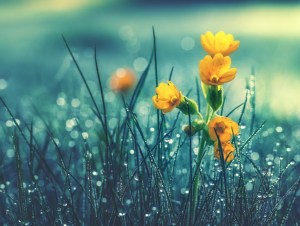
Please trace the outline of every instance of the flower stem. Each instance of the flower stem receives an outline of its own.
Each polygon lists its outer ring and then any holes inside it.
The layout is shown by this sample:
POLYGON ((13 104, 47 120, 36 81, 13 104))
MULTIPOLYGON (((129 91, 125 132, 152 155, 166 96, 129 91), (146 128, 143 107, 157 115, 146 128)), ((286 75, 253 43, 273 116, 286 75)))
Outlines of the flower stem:
MULTIPOLYGON (((192 207, 191 212, 193 220, 194 220, 196 210, 198 194, 199 187, 200 171, 201 170, 196 170, 195 175, 196 173, 192 191, 193 192, 192 199, 192 207)), ((204 153, 205 143, 206 145, 207 136, 203 130, 202 135, 200 141, 199 149, 196 162, 197 166, 196 169, 200 168, 201 161, 203 157, 204 153)), ((209 105, 207 105, 206 118, 206 122, 207 124, 213 115, 211 111, 211 109, 209 105)))
MULTIPOLYGON (((192 208, 191 212, 194 220, 196 210, 198 194, 199 184, 200 174, 200 170, 198 172, 198 170, 195 172, 196 174, 193 186, 193 193, 192 198, 193 196, 192 203, 192 208)), ((196 161, 198 168, 197 166, 197 170, 199 168, 200 169, 200 166, 204 151, 204 149, 206 141, 206 137, 203 131, 202 136, 201 140, 197 157, 197 161, 196 161)))

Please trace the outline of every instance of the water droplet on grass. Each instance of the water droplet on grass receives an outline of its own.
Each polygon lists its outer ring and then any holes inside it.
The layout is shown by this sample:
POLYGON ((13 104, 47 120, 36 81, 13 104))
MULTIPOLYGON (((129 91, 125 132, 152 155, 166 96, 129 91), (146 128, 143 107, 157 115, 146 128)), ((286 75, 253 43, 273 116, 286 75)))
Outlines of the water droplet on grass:
POLYGON ((98 172, 94 171, 93 170, 92 175, 97 176, 98 174, 98 172))
POLYGON ((72 107, 76 108, 80 106, 80 100, 76 98, 75 98, 71 100, 71 103, 72 107))
POLYGON ((259 157, 259 153, 255 152, 254 152, 252 153, 251 154, 251 159, 255 161, 259 159, 260 155, 259 157))
POLYGON ((126 213, 124 212, 119 212, 118 215, 120 217, 122 217, 126 215, 126 213))
POLYGON ((61 97, 58 97, 56 101, 57 105, 62 106, 63 106, 67 103, 66 102, 65 98, 61 97))
POLYGON ((261 199, 262 197, 261 193, 260 195, 259 193, 257 196, 258 199, 261 199))
POLYGON ((283 132, 283 128, 280 126, 279 126, 275 128, 276 132, 279 133, 283 132))
POLYGON ((87 140, 89 136, 90 135, 86 132, 82 132, 82 134, 81 134, 84 140, 87 140))
POLYGON ((242 130, 246 128, 246 124, 245 123, 241 123, 240 126, 240 127, 242 130))

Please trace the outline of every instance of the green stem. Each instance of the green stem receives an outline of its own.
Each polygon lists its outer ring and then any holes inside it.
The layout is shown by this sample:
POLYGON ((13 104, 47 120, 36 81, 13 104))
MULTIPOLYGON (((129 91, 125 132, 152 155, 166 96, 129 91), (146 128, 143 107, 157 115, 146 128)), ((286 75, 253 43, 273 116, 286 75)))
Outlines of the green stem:
MULTIPOLYGON (((192 202, 193 202, 192 207, 191 214, 192 212, 193 219, 194 219, 197 203, 198 192, 199 186, 200 172, 194 172, 196 173, 196 174, 193 186, 193 197, 192 202)), ((203 131, 202 136, 201 140, 197 157, 197 165, 199 165, 199 169, 201 167, 200 166, 202 158, 205 145, 206 137, 203 131)), ((198 170, 200 171, 200 169, 198 170)))
POLYGON ((198 117, 202 120, 203 120, 203 117, 201 113, 199 112, 197 112, 198 117))
MULTIPOLYGON (((199 149, 197 157, 197 161, 196 162, 198 167, 199 164, 199 172, 195 172, 196 174, 193 186, 193 188, 192 193, 193 191, 192 200, 192 207, 191 212, 193 220, 194 220, 196 210, 199 186, 200 176, 200 166, 204 153, 204 149, 206 144, 207 138, 208 140, 207 133, 206 135, 204 130, 202 133, 202 136, 200 142, 199 149)), ((214 113, 209 105, 207 105, 206 118, 206 124, 210 121, 214 114, 214 113)), ((202 119, 202 114, 201 117, 202 119)))

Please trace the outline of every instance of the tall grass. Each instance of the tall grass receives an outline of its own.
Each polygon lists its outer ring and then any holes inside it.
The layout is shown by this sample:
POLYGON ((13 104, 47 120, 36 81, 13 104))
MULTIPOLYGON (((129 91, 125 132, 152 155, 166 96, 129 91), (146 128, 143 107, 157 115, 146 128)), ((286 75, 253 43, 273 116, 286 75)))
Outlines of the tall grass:
MULTIPOLYGON (((153 50, 149 59, 149 64, 141 76, 130 98, 120 95, 122 106, 113 106, 105 101, 105 91, 95 48, 94 54, 95 72, 101 98, 96 98, 67 41, 63 39, 89 95, 96 128, 93 134, 85 132, 79 116, 73 125, 82 137, 74 142, 61 125, 61 130, 54 128, 55 120, 59 124, 64 122, 57 119, 45 119, 37 113, 36 117, 42 120, 44 130, 37 130, 35 120, 29 123, 15 117, 16 110, 12 109, 0 98, 2 105, 7 112, 5 118, 14 124, 10 128, 2 122, 2 129, 6 135, 0 143, 2 151, 0 181, 0 220, 3 225, 181 225, 297 225, 299 221, 299 211, 296 204, 299 200, 299 164, 281 156, 275 156, 268 163, 252 158, 252 154, 261 151, 261 131, 274 125, 260 122, 255 113, 255 87, 246 87, 246 97, 244 102, 228 113, 222 111, 223 115, 239 114, 238 120, 243 133, 233 139, 237 154, 235 160, 228 164, 221 157, 221 161, 213 159, 211 145, 205 145, 200 165, 195 163, 196 156, 194 152, 199 145, 200 136, 189 137, 181 129, 181 113, 166 115, 156 110, 156 124, 148 117, 146 126, 140 122, 141 118, 136 113, 136 105, 145 95, 150 97, 149 93, 145 94, 145 85, 150 86, 146 81, 149 76, 155 76, 155 84, 151 84, 153 90, 160 80, 155 35, 153 28, 153 50), (125 108, 125 115, 121 116, 116 126, 109 127, 110 114, 108 112, 111 107, 117 112, 125 108), (248 103, 252 110, 250 119, 245 126, 244 114, 249 110, 248 103), (193 189, 197 189, 197 198, 193 200, 193 189), (149 72, 153 65, 155 70, 154 75, 149 72), (194 186, 196 180, 200 180, 199 186, 194 186), (195 202, 195 210, 191 211, 195 202)), ((198 106, 202 103, 198 78, 190 92, 197 97, 198 106)), ((261 156, 273 148, 266 146, 261 156)), ((171 81, 173 73, 173 67, 168 77, 171 81)))

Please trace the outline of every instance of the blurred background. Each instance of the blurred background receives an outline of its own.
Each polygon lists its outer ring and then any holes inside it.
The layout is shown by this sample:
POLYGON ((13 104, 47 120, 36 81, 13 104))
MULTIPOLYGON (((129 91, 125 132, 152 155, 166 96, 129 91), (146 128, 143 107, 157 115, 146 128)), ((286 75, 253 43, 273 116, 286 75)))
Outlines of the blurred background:
MULTIPOLYGON (((238 68, 237 78, 226 88, 228 97, 226 112, 244 101, 246 81, 251 74, 255 74, 256 84, 256 111, 261 120, 267 119, 273 121, 275 126, 281 126, 291 136, 300 142, 300 128, 298 124, 300 117, 299 92, 300 82, 299 74, 300 42, 300 6, 292 1, 246 1, 242 3, 217 1, 213 4, 204 3, 200 4, 190 1, 159 4, 159 1, 91 0, 51 0, 40 1, 34 0, 16 1, 0 1, 0 94, 19 115, 31 117, 27 108, 34 103, 41 112, 47 112, 59 97, 79 98, 85 88, 63 42, 61 35, 65 36, 88 80, 96 81, 95 66, 93 58, 93 48, 97 46, 100 70, 105 84, 105 90, 108 101, 114 101, 114 94, 110 91, 109 82, 110 76, 117 68, 124 67, 132 68, 138 78, 147 65, 153 47, 152 26, 156 29, 159 81, 166 81, 173 66, 173 80, 183 92, 187 92, 192 88, 195 92, 195 79, 198 75, 198 62, 205 54, 200 45, 199 36, 207 31, 216 32, 222 30, 235 36, 241 43, 240 48, 232 56, 232 66, 238 68)), ((151 85, 144 95, 149 98, 148 109, 152 109, 150 98, 154 93, 154 75, 152 71, 147 81, 151 85)))

